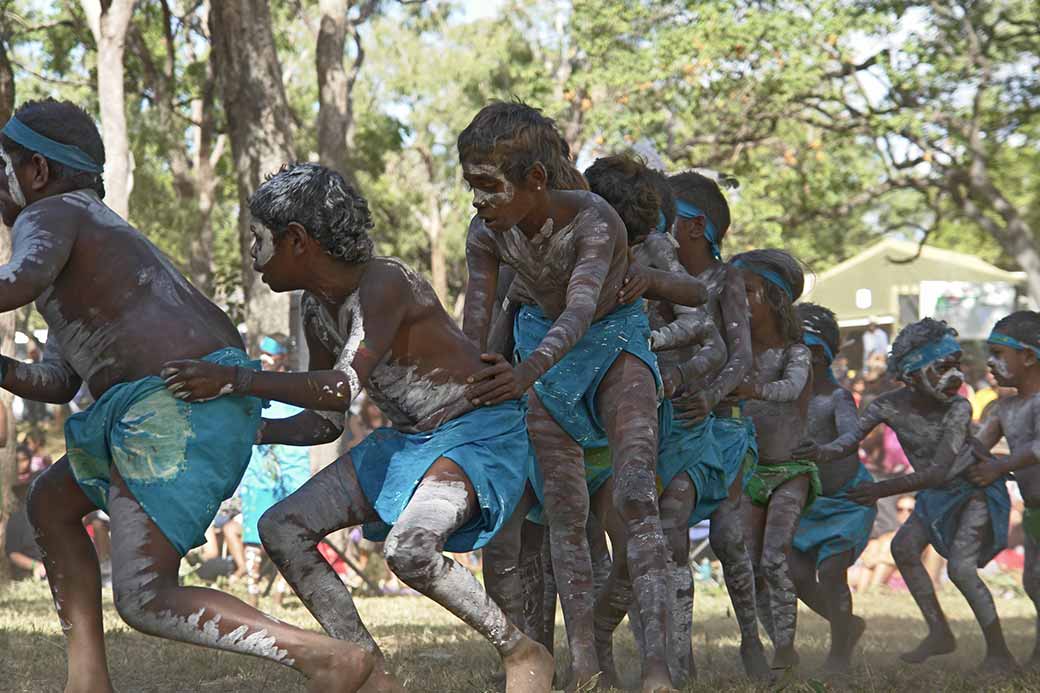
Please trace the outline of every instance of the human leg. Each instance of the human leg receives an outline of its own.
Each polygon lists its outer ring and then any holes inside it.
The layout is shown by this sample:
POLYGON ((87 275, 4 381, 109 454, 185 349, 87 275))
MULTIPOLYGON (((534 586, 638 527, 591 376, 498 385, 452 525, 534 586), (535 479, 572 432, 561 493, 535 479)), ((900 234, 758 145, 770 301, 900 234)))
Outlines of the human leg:
POLYGON ((446 542, 453 533, 468 522, 479 510, 474 489, 463 471, 451 459, 441 457, 428 471, 389 533, 384 550, 388 565, 405 583, 443 606, 486 638, 501 655, 506 672, 507 693, 537 693, 549 690, 554 670, 553 658, 543 647, 522 633, 485 591, 474 575, 467 569, 442 553, 446 542))
POLYGON ((261 657, 297 669, 309 678, 311 691, 357 691, 369 676, 375 658, 355 645, 286 624, 265 615, 230 595, 212 589, 178 586, 179 555, 141 506, 113 467, 108 502, 112 528, 114 603, 119 614, 131 627, 154 636, 261 657))
POLYGON ((897 567, 920 610, 929 629, 928 635, 914 650, 901 655, 902 660, 911 663, 920 663, 932 656, 949 653, 956 649, 956 640, 938 601, 933 583, 921 560, 921 554, 929 542, 929 533, 924 521, 914 513, 897 532, 891 543, 891 551, 897 567))
POLYGON ((1025 552, 1025 560, 1023 578, 1023 587, 1033 603, 1037 613, 1036 622, 1036 637, 1033 650, 1029 664, 1030 668, 1040 668, 1040 542, 1026 531, 1024 544, 1025 552))
POLYGON ((983 632, 986 644, 986 654, 981 669, 995 672, 1013 670, 1017 665, 1007 646, 992 595, 978 574, 978 563, 982 546, 991 539, 992 527, 985 497, 979 494, 970 500, 961 511, 956 534, 950 548, 948 570, 950 578, 968 602, 983 632))
MULTIPOLYGON (((535 502, 533 491, 528 487, 513 513, 500 530, 483 549, 485 589, 490 597, 501 607, 511 622, 517 624, 529 635, 533 635, 529 630, 524 611, 524 596, 528 588, 520 575, 523 533, 526 516, 535 502)), ((542 580, 539 567, 538 580, 542 580)))
POLYGON ((852 550, 827 557, 818 567, 818 578, 819 592, 823 595, 825 608, 829 615, 831 635, 831 645, 828 657, 824 666, 826 670, 837 673, 843 673, 849 669, 852 651, 865 629, 865 621, 853 614, 852 594, 848 582, 848 569, 852 562, 852 550))
POLYGON ((673 478, 662 494, 660 500, 661 523, 670 554, 671 575, 670 580, 671 590, 674 595, 670 658, 673 682, 680 688, 696 675, 692 647, 692 611, 694 604, 694 588, 692 572, 690 566, 689 519, 696 504, 696 488, 688 474, 682 473, 673 478))
POLYGON ((67 458, 63 458, 39 475, 29 493, 27 511, 40 547, 58 618, 67 641, 68 665, 66 693, 93 691, 104 692, 112 690, 106 661, 101 603, 101 579, 97 554, 82 522, 83 517, 96 509, 79 487, 72 474, 67 458))
POLYGON ((656 384, 647 365, 632 355, 621 353, 604 377, 597 393, 597 408, 613 452, 614 470, 614 506, 624 523, 627 538, 626 555, 632 582, 634 599, 639 611, 646 650, 642 670, 643 691, 671 690, 668 660, 669 611, 667 550, 661 526, 656 485, 656 469, 658 438, 656 384))

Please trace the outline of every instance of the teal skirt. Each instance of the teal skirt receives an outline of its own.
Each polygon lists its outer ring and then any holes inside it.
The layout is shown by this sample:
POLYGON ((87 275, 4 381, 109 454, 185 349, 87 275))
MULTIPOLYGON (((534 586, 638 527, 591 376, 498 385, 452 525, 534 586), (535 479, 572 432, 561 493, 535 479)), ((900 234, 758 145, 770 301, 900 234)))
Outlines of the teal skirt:
POLYGON ((816 552, 817 567, 829 557, 851 550, 853 562, 862 553, 868 543, 877 512, 876 506, 865 506, 852 501, 847 497, 850 490, 863 483, 870 483, 874 480, 861 463, 856 475, 832 496, 818 496, 801 517, 793 543, 794 548, 804 553, 816 552))
MULTIPOLYGON (((189 403, 173 398, 158 375, 111 387, 88 409, 70 417, 64 427, 70 468, 81 489, 98 508, 107 510, 112 465, 116 468, 139 504, 181 556, 205 542, 205 533, 223 501, 232 496, 249 463, 261 417, 262 401, 252 397, 225 396, 205 402, 189 403)), ((222 365, 259 368, 259 362, 252 361, 239 349, 225 348, 202 359, 222 365)))
POLYGON ((442 457, 449 458, 463 470, 475 491, 479 512, 448 539, 444 549, 453 552, 468 552, 482 547, 497 533, 516 508, 527 482, 527 463, 530 453, 524 406, 519 399, 493 406, 481 407, 448 422, 431 431, 422 433, 404 433, 391 428, 377 429, 350 452, 361 489, 379 516, 380 521, 364 525, 364 536, 371 541, 383 541, 411 499, 417 487, 435 461, 442 457))
POLYGON ((922 490, 916 496, 914 515, 921 519, 928 527, 931 543, 938 553, 945 558, 949 558, 949 553, 959 526, 960 512, 971 498, 980 491, 984 492, 992 529, 991 540, 980 550, 978 567, 984 567, 999 553, 1007 547, 1009 523, 1010 499, 1004 477, 982 489, 959 477, 941 487, 922 490))

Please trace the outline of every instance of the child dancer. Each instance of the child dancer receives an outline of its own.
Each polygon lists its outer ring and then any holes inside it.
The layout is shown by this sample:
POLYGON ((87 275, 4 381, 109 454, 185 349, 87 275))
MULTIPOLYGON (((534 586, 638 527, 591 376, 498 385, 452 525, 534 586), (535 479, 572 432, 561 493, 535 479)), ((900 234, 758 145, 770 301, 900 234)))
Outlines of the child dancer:
MULTIPOLYGON (((831 623, 831 649, 824 667, 827 672, 842 673, 848 670, 852 651, 865 627, 864 620, 852 614, 852 599, 846 572, 866 547, 877 512, 876 506, 864 506, 849 500, 848 493, 854 486, 874 481, 855 453, 819 467, 822 492, 801 516, 789 560, 799 599, 831 623)), ((808 410, 808 436, 818 443, 825 443, 856 429, 857 409, 851 393, 838 385, 831 370, 831 364, 840 347, 840 333, 834 314, 826 308, 810 303, 798 304, 796 311, 802 325, 804 342, 812 351, 813 391, 808 410)))
POLYGON ((811 353, 801 340, 803 331, 792 306, 804 287, 804 274, 797 260, 783 251, 768 249, 747 252, 734 257, 732 264, 743 271, 749 299, 752 345, 755 363, 753 373, 734 393, 737 398, 748 401, 746 410, 756 427, 760 460, 746 488, 751 502, 746 508, 747 536, 755 568, 759 613, 775 645, 773 667, 788 668, 797 664, 794 642, 798 601, 786 559, 802 512, 820 494, 820 482, 815 463, 799 458, 793 451, 804 437, 811 389, 811 353))
POLYGON ((928 635, 915 649, 902 655, 904 661, 917 664, 932 656, 949 653, 957 646, 920 555, 929 543, 948 560, 948 575, 969 603, 983 631, 987 649, 983 669, 1002 670, 1015 665, 1003 635, 992 597, 977 571, 1006 546, 1010 501, 1003 478, 981 488, 964 480, 962 473, 973 460, 970 442, 971 404, 957 394, 965 378, 960 370, 961 349, 955 338, 956 332, 942 322, 927 318, 904 327, 894 342, 887 368, 907 386, 876 398, 861 414, 857 429, 818 449, 813 442, 803 446, 799 452, 824 464, 856 452, 860 441, 881 422, 887 424, 894 432, 916 471, 903 477, 859 485, 849 492, 849 498, 864 505, 873 505, 879 498, 917 491, 915 510, 891 542, 892 555, 928 626, 928 635))

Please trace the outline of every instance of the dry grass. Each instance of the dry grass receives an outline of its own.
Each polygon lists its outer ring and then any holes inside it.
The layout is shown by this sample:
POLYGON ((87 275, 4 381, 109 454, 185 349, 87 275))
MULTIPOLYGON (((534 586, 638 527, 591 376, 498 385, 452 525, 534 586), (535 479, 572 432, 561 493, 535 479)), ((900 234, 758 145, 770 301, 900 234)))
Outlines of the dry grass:
MULTIPOLYGON (((914 668, 898 663, 898 653, 913 646, 925 631, 911 598, 905 593, 885 592, 857 599, 857 611, 869 620, 852 677, 826 682, 813 679, 813 673, 823 661, 827 644, 826 624, 803 608, 800 615, 799 646, 803 661, 800 677, 782 681, 771 690, 802 691, 978 691, 1040 691, 1040 675, 1021 675, 1000 680, 978 678, 970 671, 982 659, 982 639, 962 598, 950 587, 941 594, 961 644, 957 653, 914 668)), ((493 649, 437 605, 417 597, 358 599, 359 610, 407 687, 428 693, 439 692, 477 693, 494 690, 492 677, 498 666, 493 649)), ((133 632, 118 619, 106 594, 107 652, 116 687, 122 693, 220 692, 225 693, 302 693, 302 679, 293 671, 255 659, 164 641, 133 632)), ((0 591, 0 691, 42 693, 61 691, 65 675, 64 644, 45 585, 22 582, 0 591)), ((701 676, 691 691, 752 691, 756 688, 741 678, 737 656, 736 628, 724 592, 703 589, 697 594, 695 651, 701 676)), ((1032 651, 1035 619, 1032 604, 1019 591, 1003 590, 1012 595, 997 602, 1013 652, 1023 660, 1032 651)), ((624 627, 618 636, 618 660, 623 676, 634 683, 636 666, 632 639, 624 627)), ((287 621, 315 628, 315 622, 296 601, 273 613, 287 621)), ((562 626, 556 640, 562 642, 562 626)))

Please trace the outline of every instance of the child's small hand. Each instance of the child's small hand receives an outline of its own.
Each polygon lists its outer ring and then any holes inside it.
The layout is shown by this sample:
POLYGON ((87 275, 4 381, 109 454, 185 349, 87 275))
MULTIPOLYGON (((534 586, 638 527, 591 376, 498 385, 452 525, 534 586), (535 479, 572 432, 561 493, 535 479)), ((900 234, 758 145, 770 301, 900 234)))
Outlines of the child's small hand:
POLYGON ((868 482, 858 485, 849 491, 847 495, 849 499, 861 505, 868 506, 876 504, 879 499, 879 495, 877 489, 877 484, 868 482))
POLYGON ((989 460, 981 461, 969 467, 965 473, 971 483, 980 487, 985 487, 992 484, 1002 477, 1005 473, 1004 468, 1000 461, 994 458, 990 458, 989 460))
POLYGON ((756 399, 756 395, 754 385, 750 383, 741 383, 731 394, 739 400, 747 400, 756 399))
POLYGON ((683 383, 682 375, 678 367, 674 366, 669 366, 661 370, 663 385, 663 394, 666 399, 671 399, 683 383))
POLYGON ((465 395, 470 400, 474 406, 488 406, 519 398, 525 393, 532 383, 526 383, 515 368, 500 354, 481 354, 481 360, 492 365, 475 373, 467 379, 468 386, 465 395))
POLYGON ((692 427, 707 417, 711 412, 714 406, 705 392, 698 392, 682 396, 673 400, 673 404, 675 408, 675 418, 683 422, 685 426, 692 427))
POLYGON ((201 402, 214 399, 232 392, 236 369, 200 360, 183 360, 170 362, 164 365, 159 375, 164 379, 167 388, 175 398, 190 402, 201 402))
POLYGON ((813 461, 817 461, 819 457, 819 447, 816 442, 807 439, 798 444, 798 446, 792 450, 791 455, 792 459, 813 461))
POLYGON ((622 287, 619 292, 618 297, 619 304, 630 304, 641 298, 649 288, 650 284, 649 279, 643 271, 640 265, 635 261, 633 252, 629 248, 629 265, 627 274, 622 287))

